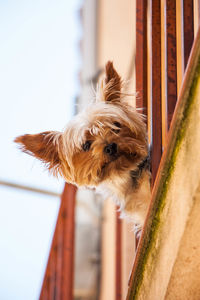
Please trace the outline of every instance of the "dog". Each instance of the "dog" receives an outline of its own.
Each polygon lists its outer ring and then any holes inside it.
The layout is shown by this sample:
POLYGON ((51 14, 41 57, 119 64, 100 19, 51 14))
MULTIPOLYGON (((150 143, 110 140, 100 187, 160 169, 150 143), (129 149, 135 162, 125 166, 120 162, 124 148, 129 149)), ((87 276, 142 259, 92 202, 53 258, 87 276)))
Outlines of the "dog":
POLYGON ((79 187, 85 187, 94 188, 105 196, 110 197, 120 206, 121 215, 139 227, 143 226, 150 198, 150 183, 149 154, 146 127, 144 117, 128 104, 127 95, 123 90, 124 86, 124 82, 115 69, 112 62, 108 61, 105 67, 105 75, 97 87, 96 98, 86 109, 75 116, 69 123, 63 132, 49 131, 36 134, 26 134, 16 138, 15 142, 19 144, 22 151, 32 155, 46 164, 47 168, 55 175, 59 174, 68 182, 76 185, 79 187))

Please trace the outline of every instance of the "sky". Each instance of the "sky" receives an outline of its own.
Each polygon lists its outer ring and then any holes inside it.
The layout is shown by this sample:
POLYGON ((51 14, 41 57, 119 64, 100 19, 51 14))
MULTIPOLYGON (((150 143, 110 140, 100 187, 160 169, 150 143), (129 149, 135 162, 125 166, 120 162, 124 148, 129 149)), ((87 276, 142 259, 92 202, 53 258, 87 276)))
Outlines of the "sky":
MULTIPOLYGON (((6 1, 0 0, 0 101, 1 105, 0 116, 1 147, 0 152, 0 180, 6 180, 17 183, 62 193, 64 182, 60 179, 53 178, 37 160, 21 152, 13 141, 16 136, 27 133, 35 133, 50 130, 62 130, 74 113, 74 100, 79 91, 78 77, 81 61, 78 46, 81 35, 81 28, 79 18, 79 10, 82 0, 31 0, 6 1)), ((47 196, 7 188, 0 185, 0 300, 33 300, 38 299, 43 278, 49 250, 59 207, 59 199, 47 196)))

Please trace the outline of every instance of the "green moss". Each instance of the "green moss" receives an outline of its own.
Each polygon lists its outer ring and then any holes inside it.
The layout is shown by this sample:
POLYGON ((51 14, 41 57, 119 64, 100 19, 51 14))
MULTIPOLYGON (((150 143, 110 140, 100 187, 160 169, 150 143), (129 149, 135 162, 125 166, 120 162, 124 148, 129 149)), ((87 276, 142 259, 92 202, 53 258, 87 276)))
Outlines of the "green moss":
POLYGON ((161 219, 161 215, 165 206, 166 197, 168 189, 175 166, 177 156, 182 142, 185 135, 188 122, 188 118, 194 103, 198 80, 200 75, 200 57, 196 65, 192 83, 187 91, 185 91, 189 94, 183 96, 186 97, 182 116, 179 122, 174 142, 174 146, 171 154, 169 153, 168 159, 165 164, 164 173, 161 179, 157 193, 154 205, 150 219, 152 223, 147 225, 147 229, 145 233, 137 266, 137 269, 135 273, 135 277, 133 278, 132 287, 130 287, 128 299, 131 300, 135 300, 137 297, 143 280, 145 267, 150 256, 150 255, 155 256, 158 250, 154 247, 159 227, 162 221, 161 219), (152 252, 154 248, 155 253, 152 252))

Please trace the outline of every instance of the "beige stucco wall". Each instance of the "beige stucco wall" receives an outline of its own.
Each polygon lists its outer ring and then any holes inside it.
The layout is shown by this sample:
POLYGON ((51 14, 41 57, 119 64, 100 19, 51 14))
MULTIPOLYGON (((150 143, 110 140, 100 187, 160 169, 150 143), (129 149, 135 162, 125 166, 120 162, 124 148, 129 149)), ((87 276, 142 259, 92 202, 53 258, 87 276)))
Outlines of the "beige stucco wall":
POLYGON ((190 216, 186 225, 184 233, 180 243, 179 250, 172 272, 165 298, 165 300, 186 300, 190 299, 195 300, 200 300, 200 220, 199 216, 200 208, 200 185, 195 195, 193 201, 193 205, 190 212, 190 216))

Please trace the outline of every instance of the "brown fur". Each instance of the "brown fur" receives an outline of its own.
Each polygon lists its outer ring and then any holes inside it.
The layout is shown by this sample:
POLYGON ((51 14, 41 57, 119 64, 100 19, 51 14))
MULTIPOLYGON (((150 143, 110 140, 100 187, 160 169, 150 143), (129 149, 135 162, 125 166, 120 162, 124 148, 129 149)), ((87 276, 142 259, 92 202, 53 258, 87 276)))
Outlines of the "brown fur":
POLYGON ((27 134, 18 137, 14 140, 15 142, 20 144, 21 146, 22 151, 26 153, 34 156, 42 161, 47 165, 48 169, 54 173, 55 174, 58 170, 60 168, 61 162, 59 155, 59 145, 61 142, 61 135, 57 132, 53 132, 48 131, 37 134, 32 134, 34 135, 27 134))
POLYGON ((150 189, 149 180, 150 172, 146 169, 142 171, 140 178, 137 178, 137 187, 133 183, 131 176, 131 171, 137 170, 138 166, 148 156, 148 150, 145 124, 142 116, 135 111, 135 109, 127 104, 121 91, 122 85, 122 80, 114 68, 112 63, 108 62, 106 66, 106 75, 104 80, 100 84, 97 94, 97 102, 92 104, 91 106, 77 115, 67 126, 64 132, 45 132, 33 135, 24 135, 19 137, 14 141, 21 145, 22 150, 32 155, 41 160, 55 173, 57 172, 63 176, 65 180, 80 186, 94 187, 112 197, 119 204, 125 213, 133 222, 142 224, 145 216, 150 195, 150 189), (106 146, 114 144, 117 152, 111 155, 105 152, 106 146))

